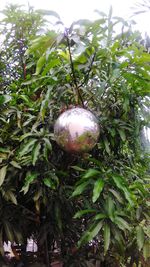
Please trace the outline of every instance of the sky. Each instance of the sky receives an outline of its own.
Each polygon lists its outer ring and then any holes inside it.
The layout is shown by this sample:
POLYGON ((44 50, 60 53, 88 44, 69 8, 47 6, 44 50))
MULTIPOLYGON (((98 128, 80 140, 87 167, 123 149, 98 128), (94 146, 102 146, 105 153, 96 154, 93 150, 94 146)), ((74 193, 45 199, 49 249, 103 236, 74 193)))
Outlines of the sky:
MULTIPOLYGON (((0 0, 0 10, 1 10, 9 3, 15 3, 13 4, 19 3, 17 4, 28 6, 28 3, 36 9, 45 9, 57 11, 65 25, 68 26, 72 23, 72 21, 83 18, 92 19, 96 18, 96 13, 94 13, 94 10, 97 9, 106 13, 108 12, 110 6, 112 5, 114 15, 123 17, 128 20, 131 19, 131 16, 133 13, 133 9, 131 8, 136 6, 134 5, 139 2, 142 2, 142 0, 0 0)), ((150 29, 149 25, 150 19, 149 20, 150 12, 150 11, 144 14, 140 15, 139 15, 133 18, 132 19, 136 20, 137 24, 136 23, 135 29, 138 29, 144 35, 146 31, 150 36, 150 29)))

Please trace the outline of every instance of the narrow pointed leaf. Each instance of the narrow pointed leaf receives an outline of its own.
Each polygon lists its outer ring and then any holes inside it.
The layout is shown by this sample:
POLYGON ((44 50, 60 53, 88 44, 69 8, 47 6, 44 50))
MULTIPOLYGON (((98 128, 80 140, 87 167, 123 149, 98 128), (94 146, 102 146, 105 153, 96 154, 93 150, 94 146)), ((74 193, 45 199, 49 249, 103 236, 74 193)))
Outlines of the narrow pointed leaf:
POLYGON ((104 226, 104 254, 105 256, 109 248, 110 242, 110 226, 106 223, 104 226))
POLYGON ((43 67, 46 61, 46 57, 45 56, 41 56, 38 61, 37 64, 36 68, 36 72, 35 75, 38 75, 41 71, 41 70, 43 67))
POLYGON ((94 218, 94 220, 99 220, 107 218, 107 215, 102 213, 98 213, 94 218))
POLYGON ((123 142, 126 140, 126 136, 124 130, 120 130, 120 128, 118 131, 123 142))
POLYGON ((118 227, 122 230, 125 230, 126 229, 130 231, 131 229, 127 221, 120 217, 115 217, 115 222, 118 227))
POLYGON ((87 243, 93 239, 100 231, 103 225, 103 220, 95 224, 94 222, 90 227, 83 235, 79 241, 78 244, 79 247, 84 244, 87 243))
POLYGON ((84 209, 86 210, 81 210, 76 213, 73 218, 75 219, 80 218, 84 215, 91 213, 89 214, 97 212, 93 209, 84 209))
POLYGON ((89 181, 87 181, 83 183, 76 187, 75 191, 73 192, 72 197, 82 194, 85 190, 89 184, 89 181))
POLYGON ((144 233, 143 229, 140 225, 136 227, 137 242, 139 249, 140 251, 143 247, 144 243, 144 233))
POLYGON ((143 250, 143 254, 146 261, 149 257, 150 259, 150 242, 147 240, 144 245, 143 250))
POLYGON ((3 166, 0 170, 0 187, 2 185, 5 179, 5 178, 7 171, 7 165, 3 166))
POLYGON ((15 161, 11 161, 10 164, 14 167, 20 169, 21 169, 21 166, 15 161))
POLYGON ((17 200, 15 194, 11 191, 10 191, 7 193, 9 198, 12 202, 13 204, 17 205, 17 200))
POLYGON ((110 155, 111 152, 110 149, 109 143, 107 139, 105 137, 104 142, 105 148, 107 153, 110 155))
POLYGON ((25 155, 31 151, 34 145, 37 140, 38 139, 30 139, 30 141, 25 144, 23 148, 20 152, 20 153, 21 158, 24 154, 25 155))
POLYGON ((50 151, 52 150, 52 146, 49 139, 47 138, 43 138, 44 142, 46 143, 47 147, 50 151))
POLYGON ((105 207, 106 212, 109 218, 113 221, 114 221, 114 214, 115 208, 113 199, 110 197, 109 196, 106 200, 105 207))
POLYGON ((93 203, 95 203, 99 197, 101 192, 102 192, 104 185, 104 181, 101 179, 99 179, 95 182, 93 191, 93 195, 92 199, 93 203))
POLYGON ((40 152, 41 145, 42 144, 39 143, 35 144, 35 145, 33 149, 32 156, 32 163, 34 166, 39 156, 40 152))
POLYGON ((95 177, 101 174, 100 173, 98 170, 94 169, 88 169, 86 173, 84 174, 83 178, 87 179, 90 178, 95 177))
POLYGON ((113 189, 109 189, 109 191, 114 195, 112 196, 116 196, 115 197, 118 201, 119 203, 123 204, 124 203, 122 198, 120 194, 119 195, 119 191, 118 193, 117 191, 113 189))

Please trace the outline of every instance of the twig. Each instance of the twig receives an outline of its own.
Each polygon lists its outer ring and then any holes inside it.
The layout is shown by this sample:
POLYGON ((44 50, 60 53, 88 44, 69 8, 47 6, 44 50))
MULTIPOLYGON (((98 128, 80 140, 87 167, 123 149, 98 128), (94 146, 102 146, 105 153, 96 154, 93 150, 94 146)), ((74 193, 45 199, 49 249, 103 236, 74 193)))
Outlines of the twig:
POLYGON ((84 106, 84 102, 81 95, 77 81, 75 73, 73 61, 71 52, 71 48, 70 41, 68 35, 68 31, 66 28, 65 35, 67 42, 69 53, 69 55, 71 67, 72 72, 73 80, 75 87, 76 93, 78 98, 77 100, 77 104, 79 104, 79 100, 81 101, 83 108, 84 106))
POLYGON ((92 58, 91 62, 89 66, 88 71, 85 77, 83 82, 78 86, 81 87, 88 81, 91 70, 93 65, 96 54, 96 51, 95 51, 92 58))

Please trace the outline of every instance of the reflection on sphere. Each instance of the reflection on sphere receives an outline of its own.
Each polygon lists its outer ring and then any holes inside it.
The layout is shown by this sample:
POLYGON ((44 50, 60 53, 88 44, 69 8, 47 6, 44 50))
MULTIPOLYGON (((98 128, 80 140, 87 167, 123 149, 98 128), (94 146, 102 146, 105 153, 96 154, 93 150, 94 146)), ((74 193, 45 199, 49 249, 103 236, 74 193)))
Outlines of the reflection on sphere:
POLYGON ((98 122, 95 116, 89 111, 85 109, 81 108, 73 108, 66 111, 59 116, 54 126, 54 134, 56 142, 65 150, 69 152, 86 152, 90 150, 94 147, 97 142, 99 135, 99 127, 98 122))

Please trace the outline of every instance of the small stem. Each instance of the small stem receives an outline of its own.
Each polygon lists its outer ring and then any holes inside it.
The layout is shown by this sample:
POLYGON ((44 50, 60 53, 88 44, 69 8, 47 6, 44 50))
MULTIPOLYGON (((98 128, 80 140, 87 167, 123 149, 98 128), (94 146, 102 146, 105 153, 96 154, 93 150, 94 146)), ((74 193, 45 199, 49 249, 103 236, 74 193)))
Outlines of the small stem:
POLYGON ((91 70, 93 65, 96 54, 96 51, 95 51, 92 57, 91 62, 89 66, 87 74, 85 76, 84 81, 78 86, 81 87, 88 81, 91 70))
POLYGON ((84 107, 84 103, 80 92, 76 77, 75 72, 73 61, 71 52, 71 48, 70 41, 68 35, 68 31, 66 28, 65 35, 67 42, 69 53, 69 55, 71 67, 72 72, 73 80, 74 83, 77 96, 77 104, 79 104, 79 99, 81 102, 83 107, 84 107))

